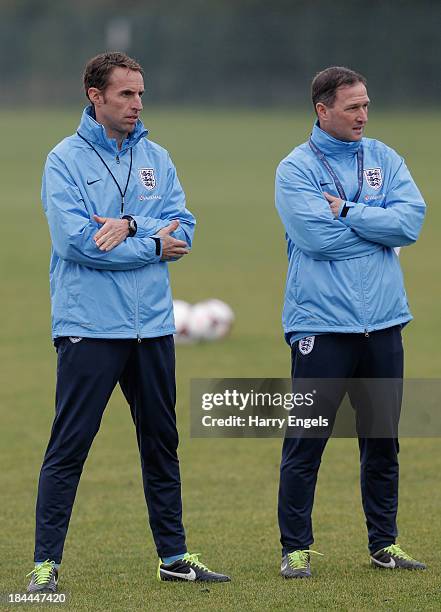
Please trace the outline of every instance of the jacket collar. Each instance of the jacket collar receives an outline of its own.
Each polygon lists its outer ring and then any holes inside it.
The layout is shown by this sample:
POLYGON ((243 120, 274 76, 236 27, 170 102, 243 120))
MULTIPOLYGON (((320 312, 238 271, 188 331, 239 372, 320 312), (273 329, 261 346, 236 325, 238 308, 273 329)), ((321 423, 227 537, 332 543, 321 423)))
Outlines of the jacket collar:
POLYGON ((138 120, 133 131, 129 134, 128 138, 124 140, 121 150, 118 150, 117 144, 115 139, 108 138, 104 126, 96 121, 93 105, 89 105, 84 109, 78 129, 78 132, 86 139, 93 144, 98 145, 115 154, 121 153, 134 146, 143 138, 147 136, 148 132, 141 121, 138 120))
POLYGON ((351 156, 357 153, 362 141, 353 141, 349 142, 336 139, 319 127, 318 121, 316 121, 313 127, 311 137, 315 145, 326 155, 335 157, 346 156, 351 156))

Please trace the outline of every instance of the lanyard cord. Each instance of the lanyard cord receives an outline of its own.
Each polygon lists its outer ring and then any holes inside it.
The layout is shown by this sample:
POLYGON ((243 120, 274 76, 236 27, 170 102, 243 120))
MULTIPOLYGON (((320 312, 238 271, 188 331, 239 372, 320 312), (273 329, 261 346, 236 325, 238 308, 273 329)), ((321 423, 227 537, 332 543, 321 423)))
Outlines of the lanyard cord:
POLYGON ((109 167, 103 158, 100 154, 90 142, 77 131, 78 136, 88 144, 95 152, 101 160, 104 165, 112 177, 118 189, 121 196, 121 215, 124 211, 124 200, 127 190, 130 178, 132 168, 133 156, 133 150, 131 146, 130 151, 130 165, 127 180, 125 187, 124 192, 122 191, 120 186, 114 175, 109 167))
MULTIPOLYGON (((326 158, 325 154, 314 144, 310 137, 309 142, 310 148, 322 163, 331 176, 341 199, 347 202, 347 198, 343 186, 326 158)), ((358 189, 353 201, 357 202, 361 193, 363 185, 363 149, 361 145, 357 152, 357 167, 358 189)))

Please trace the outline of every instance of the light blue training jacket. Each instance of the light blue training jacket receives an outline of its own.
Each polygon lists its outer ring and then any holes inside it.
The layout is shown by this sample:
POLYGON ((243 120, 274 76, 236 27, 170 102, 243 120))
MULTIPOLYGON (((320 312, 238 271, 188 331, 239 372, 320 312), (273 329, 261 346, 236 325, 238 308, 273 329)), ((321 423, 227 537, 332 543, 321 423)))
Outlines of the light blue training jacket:
POLYGON ((312 132, 312 141, 326 157, 329 164, 343 186, 349 209, 346 217, 334 218, 323 192, 339 197, 333 178, 307 142, 297 147, 279 164, 276 174, 276 206, 285 228, 289 261, 283 315, 283 327, 287 338, 294 332, 296 338, 325 332, 364 333, 406 323, 412 319, 407 302, 400 262, 392 247, 411 245, 418 237, 425 214, 425 203, 403 160, 394 150, 377 140, 365 138, 355 143, 337 140, 321 129, 316 122, 312 132), (362 145, 364 156, 362 190, 357 202, 350 201, 358 191, 357 152, 362 145))
POLYGON ((123 212, 121 212, 121 196, 111 175, 95 151, 76 134, 65 139, 49 153, 43 174, 42 199, 49 226, 52 243, 50 270, 50 283, 52 307, 52 337, 69 336, 103 338, 141 338, 156 337, 174 333, 173 307, 167 263, 160 261, 152 235, 175 219, 179 220, 180 226, 172 235, 191 246, 196 219, 185 207, 185 196, 168 153, 164 148, 146 139, 147 132, 140 120, 119 151, 115 140, 107 137, 104 127, 94 119, 93 110, 91 105, 84 110, 78 132, 94 146, 111 170, 124 192, 130 165, 130 149, 133 154, 132 170, 127 190, 123 212), (138 228, 136 235, 127 239, 109 252, 101 252, 92 238, 101 226, 92 219, 94 215, 117 218, 124 214, 131 215, 136 220, 138 228))

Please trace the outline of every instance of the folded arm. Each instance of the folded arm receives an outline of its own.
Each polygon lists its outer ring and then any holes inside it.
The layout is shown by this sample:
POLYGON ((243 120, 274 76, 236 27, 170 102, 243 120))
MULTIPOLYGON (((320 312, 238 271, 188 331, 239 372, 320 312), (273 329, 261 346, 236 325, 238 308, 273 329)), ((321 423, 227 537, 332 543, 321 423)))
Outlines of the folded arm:
POLYGON ((346 227, 334 219, 324 195, 304 172, 291 162, 283 161, 279 166, 276 175, 276 206, 287 233, 292 242, 301 250, 313 259, 322 260, 339 260, 355 258, 370 254, 379 249, 378 245, 358 235, 352 228, 346 227))
POLYGON ((403 160, 396 155, 397 159, 396 168, 391 183, 386 195, 384 207, 366 205, 361 203, 346 202, 346 217, 341 216, 342 208, 340 209, 338 218, 344 226, 351 228, 361 237, 388 247, 395 247, 404 246, 414 243, 418 238, 424 219, 426 205, 403 160))
POLYGON ((109 251, 100 250, 93 239, 101 225, 93 219, 94 211, 88 210, 80 192, 64 163, 55 153, 51 153, 47 160, 43 177, 42 198, 44 209, 47 217, 54 251, 60 258, 73 261, 80 264, 97 269, 118 270, 125 270, 138 268, 148 264, 160 262, 160 256, 156 255, 155 242, 145 234, 123 241, 109 251))
POLYGON ((194 217, 186 207, 185 195, 177 175, 175 167, 169 156, 168 158, 167 181, 167 186, 166 191, 163 197, 163 207, 161 213, 161 219, 155 219, 138 215, 132 215, 137 223, 138 227, 146 231, 148 235, 155 235, 159 230, 168 226, 172 220, 178 220, 179 226, 172 232, 172 237, 178 240, 184 241, 191 249, 194 232, 196 222, 194 217))

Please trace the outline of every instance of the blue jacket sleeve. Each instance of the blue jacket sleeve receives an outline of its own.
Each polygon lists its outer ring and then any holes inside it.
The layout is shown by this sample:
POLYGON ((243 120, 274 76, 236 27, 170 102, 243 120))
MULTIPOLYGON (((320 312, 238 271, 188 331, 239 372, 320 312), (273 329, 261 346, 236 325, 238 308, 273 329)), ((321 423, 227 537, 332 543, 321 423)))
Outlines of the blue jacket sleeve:
POLYGON ((87 209, 79 189, 72 178, 65 164, 53 151, 48 157, 43 175, 42 190, 42 202, 48 221, 54 252, 62 259, 73 261, 79 264, 93 268, 107 270, 126 270, 138 268, 145 265, 158 262, 161 258, 155 254, 155 242, 148 236, 129 238, 110 251, 104 252, 99 250, 92 238, 101 226, 91 218, 91 214, 87 209))
POLYGON ((164 206, 161 212, 161 219, 155 219, 134 215, 133 216, 139 227, 143 228, 149 235, 153 235, 160 229, 167 226, 173 220, 178 220, 180 224, 177 230, 171 234, 175 238, 186 242, 189 247, 191 248, 196 221, 194 217, 186 207, 185 195, 177 175, 175 167, 169 156, 168 158, 167 181, 167 188, 164 197, 164 206))
POLYGON ((278 167, 276 175, 276 206, 289 238, 302 251, 314 260, 339 260, 350 259, 368 255, 380 249, 380 246, 361 237, 353 229, 346 227, 333 217, 328 204, 323 195, 307 176, 295 164, 285 159, 278 167))
POLYGON ((423 223, 426 205, 404 162, 394 151, 395 161, 392 179, 387 192, 384 207, 366 205, 359 203, 347 203, 349 209, 345 218, 338 218, 344 225, 353 229, 360 236, 368 240, 390 247, 405 246, 414 243, 417 239, 423 223))

